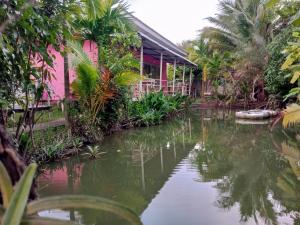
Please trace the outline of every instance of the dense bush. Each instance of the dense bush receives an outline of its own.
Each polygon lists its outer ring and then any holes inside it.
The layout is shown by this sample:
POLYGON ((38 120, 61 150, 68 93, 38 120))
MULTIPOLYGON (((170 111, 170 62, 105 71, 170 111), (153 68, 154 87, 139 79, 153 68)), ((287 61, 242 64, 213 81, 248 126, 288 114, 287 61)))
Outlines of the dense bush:
POLYGON ((287 76, 290 72, 286 70, 281 70, 281 66, 285 60, 285 56, 283 52, 287 45, 287 44, 291 39, 291 35, 292 31, 291 28, 287 28, 278 34, 274 39, 268 46, 269 56, 269 60, 264 76, 265 83, 265 87, 269 94, 275 94, 282 97, 288 93, 291 87, 289 80, 287 76))
POLYGON ((71 126, 72 136, 78 136, 82 138, 84 142, 89 143, 93 143, 102 141, 104 136, 102 130, 100 126, 100 121, 98 118, 94 121, 96 122, 91 122, 90 117, 86 110, 82 109, 82 107, 80 107, 79 103, 75 101, 75 102, 72 103, 70 112, 70 116, 71 126))
POLYGON ((100 123, 101 129, 105 131, 105 133, 109 133, 113 130, 118 128, 121 122, 122 121, 128 117, 128 106, 130 103, 132 96, 129 90, 125 87, 120 87, 122 88, 117 88, 116 94, 115 94, 114 98, 109 100, 109 101, 104 107, 102 111, 98 114, 98 118, 100 119, 100 123))
POLYGON ((133 101, 129 92, 125 89, 121 91, 122 93, 109 101, 102 110, 98 113, 95 121, 91 124, 87 111, 81 108, 79 102, 74 102, 71 108, 70 115, 73 135, 77 135, 83 138, 85 142, 95 143, 101 141, 104 135, 109 134, 119 129, 135 126, 148 126, 160 124, 165 119, 169 116, 187 107, 190 103, 190 98, 187 96, 183 96, 179 94, 172 96, 165 96, 163 92, 146 94, 140 101, 133 101))
POLYGON ((161 92, 157 93, 151 93, 147 95, 139 101, 129 103, 129 117, 136 122, 137 125, 142 126, 149 126, 158 124, 170 114, 170 113, 175 112, 183 108, 185 104, 188 100, 187 96, 178 95, 172 96, 166 96, 161 92))

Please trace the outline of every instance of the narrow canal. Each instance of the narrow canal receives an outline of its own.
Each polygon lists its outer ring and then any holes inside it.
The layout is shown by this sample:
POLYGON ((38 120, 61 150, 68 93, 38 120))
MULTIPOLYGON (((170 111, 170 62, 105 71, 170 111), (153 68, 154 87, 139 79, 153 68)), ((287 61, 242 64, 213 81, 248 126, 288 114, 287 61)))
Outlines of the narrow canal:
MULTIPOLYGON (((82 157, 75 157, 62 162, 49 165, 44 172, 38 179, 40 197, 65 194, 84 194, 105 197, 127 205, 140 215, 144 225, 187 225, 286 224, 300 224, 300 135, 293 130, 285 131, 278 127, 271 133, 266 125, 243 125, 236 122, 232 113, 225 111, 208 110, 193 112, 181 118, 168 122, 156 127, 136 129, 117 133, 107 138, 100 146, 102 151, 107 152, 101 159, 89 160, 82 157)), ((85 225, 122 225, 127 224, 111 214, 87 210, 71 211, 54 210, 40 213, 44 216, 73 220, 85 225)))

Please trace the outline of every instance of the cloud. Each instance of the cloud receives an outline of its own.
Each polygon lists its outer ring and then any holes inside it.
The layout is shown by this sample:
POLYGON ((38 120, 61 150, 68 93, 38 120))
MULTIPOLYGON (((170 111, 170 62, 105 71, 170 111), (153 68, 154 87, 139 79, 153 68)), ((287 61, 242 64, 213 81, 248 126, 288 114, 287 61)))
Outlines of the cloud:
POLYGON ((129 0, 130 7, 134 14, 136 16, 148 25, 167 38, 175 43, 180 43, 184 40, 192 39, 196 38, 202 28, 209 25, 209 22, 204 19, 208 17, 213 16, 217 11, 217 6, 218 0, 146 0, 129 0))

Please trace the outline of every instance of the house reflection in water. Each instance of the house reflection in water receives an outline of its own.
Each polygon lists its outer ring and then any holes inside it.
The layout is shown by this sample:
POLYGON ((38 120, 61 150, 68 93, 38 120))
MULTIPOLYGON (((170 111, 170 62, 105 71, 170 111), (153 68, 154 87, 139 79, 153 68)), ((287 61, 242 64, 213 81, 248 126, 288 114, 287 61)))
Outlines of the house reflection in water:
MULTIPOLYGON (((179 162, 188 155, 189 151, 193 148, 192 144, 182 142, 190 140, 184 136, 183 132, 189 132, 188 123, 176 122, 171 124, 174 130, 169 128, 160 130, 156 128, 149 129, 142 133, 148 136, 146 140, 138 130, 127 131, 131 134, 122 133, 111 136, 109 141, 105 141, 101 147, 105 151, 110 152, 102 158, 93 161, 81 158, 69 159, 60 164, 54 164, 47 168, 46 172, 39 177, 40 196, 43 197, 64 194, 83 194, 108 198, 127 205, 140 215, 163 186, 170 176, 179 162), (151 139, 155 139, 159 133, 164 134, 160 140, 155 142, 151 139)), ((97 221, 101 214, 101 220, 112 225, 121 223, 117 219, 113 219, 104 213, 96 214, 83 210, 73 213, 75 221, 89 224, 93 221, 97 221)), ((44 212, 44 215, 58 216, 60 218, 69 219, 70 212, 58 211, 53 211, 49 212, 44 212)))
MULTIPOLYGON (((252 126, 236 124, 234 118, 222 112, 208 111, 201 111, 191 115, 191 120, 187 118, 180 119, 155 127, 130 130, 107 137, 100 147, 102 151, 109 152, 101 159, 92 161, 80 158, 72 158, 60 164, 54 164, 46 168, 47 172, 38 179, 41 197, 63 194, 83 194, 108 198, 127 205, 140 215, 145 225, 195 225, 218 224, 229 225, 242 223, 246 225, 263 224, 299 224, 300 218, 300 199, 299 162, 300 158, 298 141, 283 134, 281 127, 274 129, 272 133, 263 125, 252 126)), ((53 216, 70 220, 74 220, 85 225, 95 224, 100 225, 104 224, 117 225, 125 223, 109 214, 88 210, 60 211, 43 212, 43 215, 53 216)), ((292 138, 296 135, 288 132, 292 138)))
MULTIPOLYGON (((67 166, 63 166, 62 168, 50 170, 47 170, 40 175, 38 180, 39 182, 40 189, 49 190, 53 191, 55 194, 60 195, 74 193, 72 192, 76 193, 79 191, 80 185, 80 179, 82 172, 82 166, 81 164, 77 164, 72 168, 68 168, 67 166)), ((66 165, 66 162, 62 164, 66 165)))

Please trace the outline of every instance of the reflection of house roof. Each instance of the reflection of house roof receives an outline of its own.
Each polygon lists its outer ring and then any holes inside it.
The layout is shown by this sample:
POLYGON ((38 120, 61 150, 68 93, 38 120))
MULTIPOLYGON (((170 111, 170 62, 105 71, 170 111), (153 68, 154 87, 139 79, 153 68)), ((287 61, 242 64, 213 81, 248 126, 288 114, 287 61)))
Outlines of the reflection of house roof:
POLYGON ((179 47, 167 39, 147 25, 137 18, 132 15, 131 16, 132 20, 137 29, 137 30, 141 37, 143 41, 144 53, 158 59, 159 59, 162 52, 164 56, 164 60, 170 63, 173 63, 176 58, 177 63, 182 65, 184 64, 195 67, 197 65, 187 59, 187 53, 179 47))

